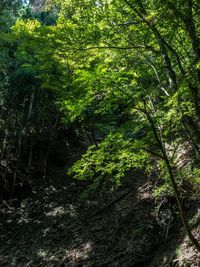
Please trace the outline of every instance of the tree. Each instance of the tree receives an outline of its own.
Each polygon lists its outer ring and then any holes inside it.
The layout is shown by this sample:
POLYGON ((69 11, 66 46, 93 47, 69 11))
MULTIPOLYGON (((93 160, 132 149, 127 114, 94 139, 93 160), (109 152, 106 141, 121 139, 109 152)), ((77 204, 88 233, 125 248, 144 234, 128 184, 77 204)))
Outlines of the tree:
MULTIPOLYGON (((69 93, 73 95, 71 105, 67 99, 62 102, 65 109, 75 112, 73 121, 84 114, 84 109, 93 103, 97 95, 102 94, 98 103, 107 103, 108 95, 112 94, 112 99, 127 99, 126 108, 130 109, 130 105, 145 116, 152 133, 151 137, 145 135, 145 149, 163 161, 170 179, 177 201, 184 227, 190 239, 199 251, 199 244, 192 234, 185 216, 182 206, 179 192, 172 166, 173 162, 166 147, 180 138, 184 143, 184 137, 181 132, 181 127, 193 133, 199 123, 199 96, 198 67, 190 68, 198 59, 199 42, 196 30, 199 26, 195 24, 197 14, 191 0, 187 3, 179 1, 175 4, 170 1, 160 1, 155 3, 151 1, 125 1, 81 1, 81 6, 78 1, 58 2, 63 7, 58 22, 67 35, 61 36, 63 48, 81 53, 89 60, 80 60, 79 55, 71 59, 71 63, 78 59, 84 64, 75 71, 74 80, 79 82, 79 90, 81 106, 76 107, 73 101, 77 87, 71 87, 69 93), (103 54, 102 50, 106 53, 110 50, 109 60, 105 63, 96 54, 103 54), (171 113, 171 103, 176 104, 172 111, 178 113, 178 119, 172 118, 171 113), (132 70, 138 69, 138 78, 128 74, 132 70), (166 130, 168 126, 176 128, 171 131, 166 130), (176 15, 175 21, 171 20, 171 14, 176 15), (192 121, 191 125, 187 124, 188 119, 192 121), (150 148, 153 143, 153 150, 150 148), (119 57, 122 61, 118 62, 119 57), (135 103, 130 104, 131 100, 135 103), (68 44, 72 42, 73 46, 68 44)), ((91 170, 94 162, 90 165, 92 157, 90 150, 82 162, 75 166, 73 170, 83 177, 92 175, 91 170)), ((199 130, 195 134, 195 141, 189 133, 188 137, 191 142, 198 156, 199 152, 199 130)), ((97 174, 103 163, 98 161, 97 154, 101 149, 94 153, 97 166, 97 174)), ((113 166, 117 167, 116 163, 109 166, 112 173, 113 166)), ((107 158, 104 162, 111 161, 107 158)), ((71 56, 69 51, 68 56, 71 56)))
MULTIPOLYGON (((85 133, 93 146, 89 148, 87 153, 72 167, 71 171, 78 179, 89 178, 94 178, 97 185, 101 179, 109 177, 115 178, 118 184, 128 170, 143 167, 148 159, 147 169, 151 169, 152 161, 156 158, 159 165, 166 177, 166 181, 174 191, 184 228, 193 244, 200 250, 199 244, 192 234, 183 209, 177 179, 184 179, 179 176, 175 160, 178 146, 186 142, 194 150, 197 161, 200 156, 199 148, 200 140, 199 124, 200 120, 199 93, 199 38, 197 33, 199 28, 198 15, 198 2, 192 0, 187 2, 180 0, 174 3, 170 0, 164 1, 115 0, 105 1, 74 1, 48 1, 58 15, 56 23, 46 23, 41 18, 37 19, 32 18, 18 20, 10 33, 5 35, 11 47, 10 52, 14 68, 8 75, 10 84, 8 96, 5 101, 10 109, 8 124, 4 129, 6 141, 10 132, 10 142, 19 143, 15 153, 16 157, 16 171, 18 168, 23 137, 36 135, 47 127, 49 133, 57 126, 58 108, 62 113, 62 121, 69 125, 73 123, 79 125, 79 130, 85 133), (11 121, 19 134, 13 136, 10 127, 11 121), (102 135, 101 142, 96 139, 97 132, 102 135), (9 102, 11 97, 15 99, 15 103, 9 102), (52 115, 48 113, 50 106, 52 115), (21 103, 21 109, 16 107, 21 103)), ((52 136, 51 136, 45 159, 45 163, 51 148, 52 136)), ((29 160, 32 156, 32 144, 31 144, 29 160)))

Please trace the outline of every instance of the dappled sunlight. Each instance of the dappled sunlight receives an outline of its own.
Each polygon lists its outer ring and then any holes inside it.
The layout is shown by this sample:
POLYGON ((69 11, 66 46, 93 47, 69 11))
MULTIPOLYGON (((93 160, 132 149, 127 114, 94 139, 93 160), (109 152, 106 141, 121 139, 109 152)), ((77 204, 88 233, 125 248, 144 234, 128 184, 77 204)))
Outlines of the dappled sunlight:
POLYGON ((74 263, 83 261, 87 260, 91 253, 93 248, 93 242, 89 241, 87 241, 87 242, 80 245, 80 246, 70 250, 66 251, 66 259, 74 263))
POLYGON ((45 213, 45 216, 50 217, 55 217, 60 216, 65 214, 70 216, 68 217, 76 218, 77 214, 77 209, 75 205, 70 204, 64 207, 63 206, 53 207, 49 211, 45 213))
POLYGON ((42 249, 41 249, 37 251, 37 256, 43 258, 44 258, 48 255, 48 251, 46 251, 42 249))
POLYGON ((86 264, 91 261, 95 264, 102 262, 106 263, 111 259, 115 262, 115 254, 119 254, 122 262, 130 260, 123 257, 128 253, 135 255, 134 257, 139 258, 140 251, 147 242, 152 243, 148 236, 152 236, 154 228, 148 228, 149 222, 151 218, 150 210, 144 214, 141 210, 142 206, 137 202, 135 202, 135 194, 137 190, 130 191, 129 188, 112 190, 112 187, 107 190, 105 199, 100 205, 97 197, 92 198, 94 199, 81 202, 74 194, 79 186, 73 182, 66 194, 66 190, 55 186, 47 188, 44 193, 39 192, 32 200, 27 201, 22 204, 21 209, 16 215, 19 226, 19 232, 12 241, 13 249, 17 255, 16 262, 20 261, 20 254, 28 255, 22 260, 34 266, 39 261, 45 265, 52 264, 52 266, 60 266, 61 262, 65 266, 75 266, 75 264, 86 264), (143 233, 144 229, 148 229, 143 238, 138 241, 139 234, 143 233), (143 220, 143 225, 139 228, 139 220, 143 220), (59 195, 53 195, 59 191, 59 195))
POLYGON ((57 207, 55 208, 50 211, 44 214, 48 217, 54 217, 60 215, 66 214, 67 213, 63 207, 57 207))
POLYGON ((77 216, 77 212, 75 206, 71 204, 70 203, 69 209, 69 213, 70 217, 76 217, 77 216))
POLYGON ((200 0, 140 0, 0 0, 0 241, 0 267, 117 267, 200 266, 200 256, 195 254, 200 248, 200 186, 200 53, 199 16, 200 0))
POLYGON ((20 218, 18 221, 19 226, 21 223, 21 225, 30 223, 32 220, 29 218, 20 218))
POLYGON ((52 186, 49 186, 45 188, 44 187, 44 192, 48 194, 51 193, 57 193, 60 191, 58 189, 51 185, 52 186))

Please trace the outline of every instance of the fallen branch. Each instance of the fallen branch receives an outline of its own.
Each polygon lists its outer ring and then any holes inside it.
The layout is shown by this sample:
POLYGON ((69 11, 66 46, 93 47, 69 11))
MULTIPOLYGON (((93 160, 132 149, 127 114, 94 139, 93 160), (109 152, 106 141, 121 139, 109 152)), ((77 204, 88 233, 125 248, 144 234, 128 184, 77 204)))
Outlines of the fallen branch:
POLYGON ((101 209, 95 212, 94 214, 87 218, 85 219, 89 219, 94 217, 102 213, 109 208, 121 200, 125 197, 130 193, 131 193, 130 189, 129 191, 127 191, 123 194, 118 197, 109 203, 101 209))

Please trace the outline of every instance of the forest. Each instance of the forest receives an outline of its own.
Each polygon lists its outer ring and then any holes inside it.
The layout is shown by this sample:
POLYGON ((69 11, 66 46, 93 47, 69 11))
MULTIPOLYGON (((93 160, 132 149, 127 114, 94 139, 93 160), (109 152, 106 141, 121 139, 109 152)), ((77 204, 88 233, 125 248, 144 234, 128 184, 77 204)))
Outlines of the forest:
POLYGON ((199 0, 7 0, 0 0, 0 266, 5 267, 194 267, 200 266, 200 4, 199 0))

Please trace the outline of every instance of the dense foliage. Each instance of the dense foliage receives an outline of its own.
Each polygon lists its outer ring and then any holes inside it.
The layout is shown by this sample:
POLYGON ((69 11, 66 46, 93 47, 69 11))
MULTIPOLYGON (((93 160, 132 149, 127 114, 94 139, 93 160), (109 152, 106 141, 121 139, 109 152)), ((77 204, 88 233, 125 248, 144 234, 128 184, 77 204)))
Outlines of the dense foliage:
POLYGON ((27 172, 38 155, 33 153, 43 135, 48 141, 47 148, 41 157, 44 173, 54 137, 58 125, 76 125, 76 134, 88 139, 89 148, 85 155, 69 169, 69 174, 79 179, 88 179, 98 183, 102 179, 110 179, 120 184, 127 171, 142 169, 152 174, 156 168, 157 178, 161 179, 161 187, 155 189, 155 194, 175 194, 184 226, 193 243, 199 248, 199 245, 191 233, 181 205, 181 195, 179 185, 190 184, 193 192, 198 192, 199 179, 200 113, 199 99, 200 75, 200 24, 199 20, 200 6, 198 0, 178 1, 164 0, 154 1, 105 0, 99 1, 89 0, 81 1, 77 0, 63 1, 48 1, 48 9, 41 14, 34 15, 29 7, 19 6, 1 5, 0 10, 4 27, 0 27, 1 43, 0 83, 1 91, 1 158, 4 163, 4 174, 1 182, 4 189, 10 185, 14 190, 20 164, 24 159, 27 172), (193 159, 182 165, 183 155, 188 159, 188 154, 193 159), (11 14, 11 20, 7 21, 7 13, 11 14), (12 169, 5 166, 12 161, 12 169))

